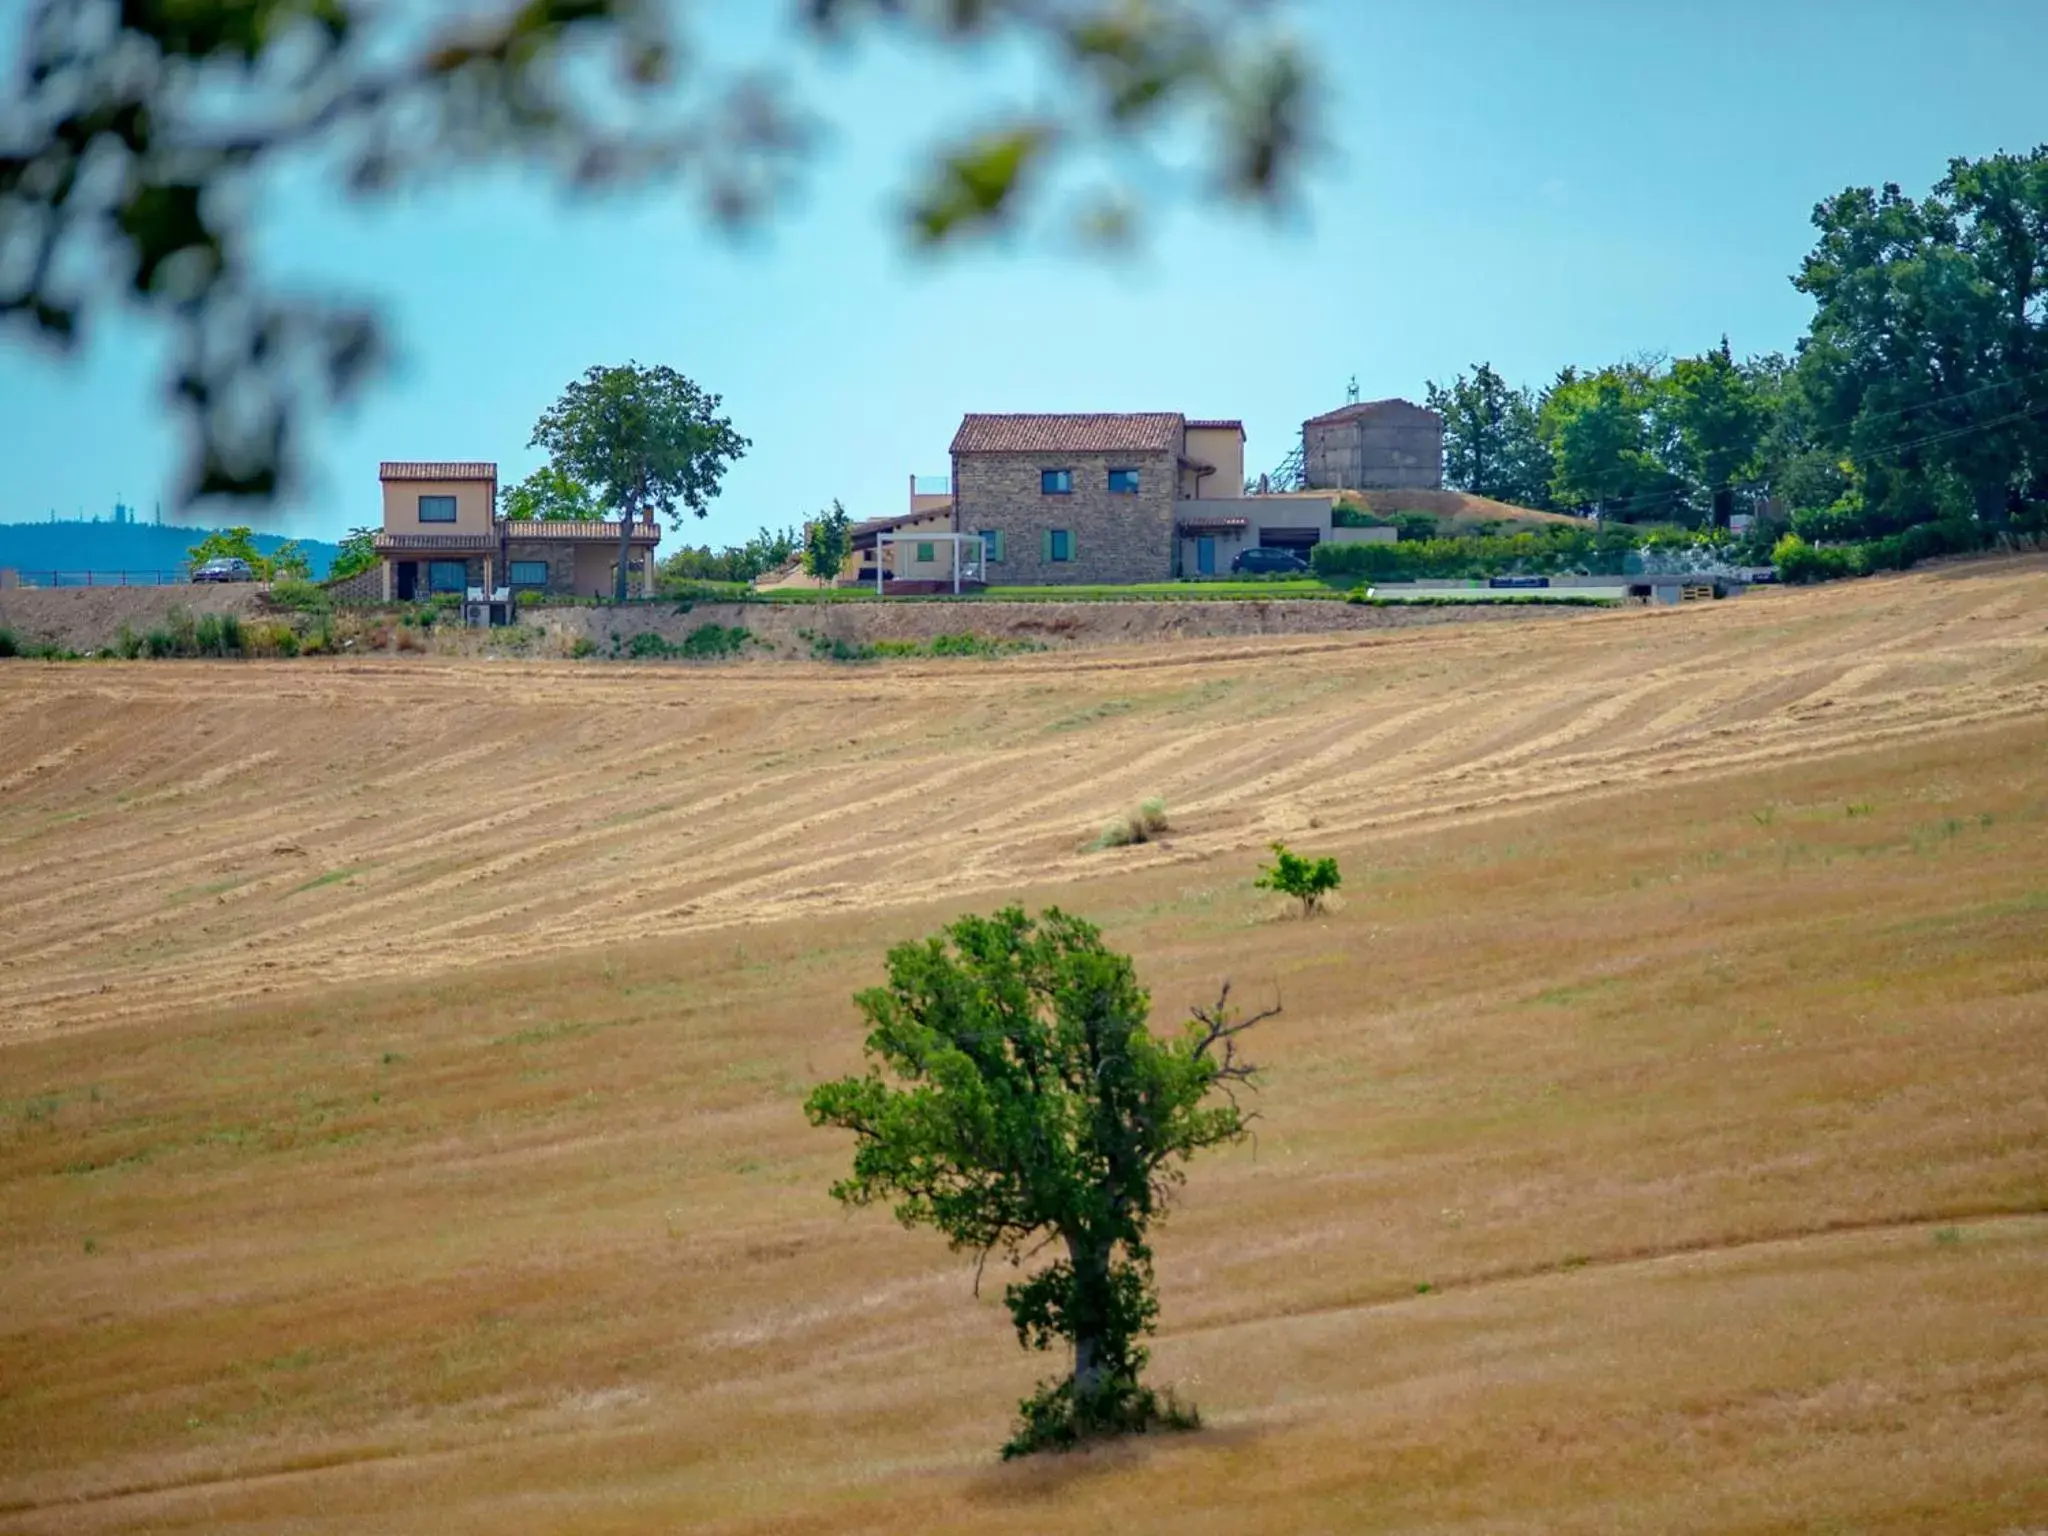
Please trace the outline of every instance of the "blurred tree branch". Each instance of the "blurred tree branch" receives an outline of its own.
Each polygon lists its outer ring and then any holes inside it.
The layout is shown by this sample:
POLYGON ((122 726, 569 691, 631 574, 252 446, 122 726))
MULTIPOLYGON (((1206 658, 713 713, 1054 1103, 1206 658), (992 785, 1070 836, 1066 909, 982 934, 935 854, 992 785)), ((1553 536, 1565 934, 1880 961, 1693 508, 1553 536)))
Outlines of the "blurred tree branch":
MULTIPOLYGON (((97 313, 124 300, 172 336, 169 392, 188 429, 186 495, 271 500, 296 478, 304 419, 358 391, 387 357, 375 310, 335 296, 282 292, 261 271, 251 225, 263 175, 302 166, 367 196, 489 163, 524 163, 570 188, 684 187, 713 225, 731 229, 768 216, 799 174, 819 128, 770 74, 710 71, 691 44, 702 13, 682 0, 483 0, 459 13, 351 0, 28 0, 0 120, 0 327, 72 349, 97 313)), ((987 40, 1019 40, 1071 82, 1054 107, 1011 108, 937 134, 903 216, 912 243, 933 249, 1016 222, 1059 160, 1093 145, 1147 141, 1196 121, 1209 130, 1208 170, 1216 192, 1251 205, 1280 205, 1308 148, 1312 82, 1260 0, 797 0, 788 16, 788 49, 817 48, 876 29, 952 51, 987 40)), ((1084 207, 1078 221, 1096 234, 1128 227, 1128 203, 1118 196, 1084 207)))

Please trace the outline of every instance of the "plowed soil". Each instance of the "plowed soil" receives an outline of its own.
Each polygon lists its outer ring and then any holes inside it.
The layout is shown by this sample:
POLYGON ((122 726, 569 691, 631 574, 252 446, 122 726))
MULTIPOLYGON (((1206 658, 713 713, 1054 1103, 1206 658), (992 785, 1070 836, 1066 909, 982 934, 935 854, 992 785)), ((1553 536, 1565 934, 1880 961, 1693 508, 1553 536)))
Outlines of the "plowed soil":
POLYGON ((1574 622, 1215 641, 850 669, 783 662, 696 669, 447 661, 0 665, 0 1528, 12 1531, 2024 1531, 2048 1526, 2048 1138, 2048 560, 2026 559, 1574 622), (1010 899, 1080 911, 1135 957, 1163 1029, 1222 982, 1285 1011, 1256 1036, 1265 1072, 1256 1142, 1200 1160, 1156 1247, 1164 1310, 1152 1373, 1201 1405, 1203 1432, 1010 1467, 993 1458, 1018 1396, 1059 1362, 1017 1350, 994 1262, 977 1299, 972 1256, 825 1197, 848 1146, 802 1121, 807 1086, 859 1064, 853 990, 876 979, 885 947, 1010 899), (1343 861, 1342 903, 1304 922, 1249 883, 1273 838, 1343 861), (1105 820, 1158 795, 1173 826, 1156 844, 1087 852, 1105 820))

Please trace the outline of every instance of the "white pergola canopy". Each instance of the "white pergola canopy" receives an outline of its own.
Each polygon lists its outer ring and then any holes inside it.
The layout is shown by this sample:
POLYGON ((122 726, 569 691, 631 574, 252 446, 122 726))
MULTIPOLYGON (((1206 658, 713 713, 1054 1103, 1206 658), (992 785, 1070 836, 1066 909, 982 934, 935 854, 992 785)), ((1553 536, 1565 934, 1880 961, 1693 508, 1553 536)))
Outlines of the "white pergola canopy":
POLYGON ((985 541, 979 533, 935 532, 900 532, 887 531, 875 533, 876 551, 875 571, 876 589, 878 596, 884 592, 885 568, 882 552, 884 545, 904 542, 919 543, 950 543, 953 547, 952 574, 953 593, 959 595, 963 580, 982 580, 985 541))

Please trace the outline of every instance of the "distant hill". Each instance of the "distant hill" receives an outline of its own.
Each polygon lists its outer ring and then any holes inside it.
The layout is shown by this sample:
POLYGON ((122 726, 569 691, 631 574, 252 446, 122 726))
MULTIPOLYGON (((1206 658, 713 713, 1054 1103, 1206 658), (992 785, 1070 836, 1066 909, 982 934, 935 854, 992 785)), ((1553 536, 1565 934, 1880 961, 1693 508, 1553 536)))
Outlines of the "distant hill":
MULTIPOLYGON (((0 566, 14 569, 33 579, 35 573, 182 571, 188 563, 188 551, 214 530, 203 528, 134 523, 59 521, 0 525, 0 566)), ((303 539, 297 541, 307 555, 314 579, 324 578, 339 548, 335 543, 303 539)), ((256 534, 255 544, 266 556, 288 540, 283 535, 256 534)))

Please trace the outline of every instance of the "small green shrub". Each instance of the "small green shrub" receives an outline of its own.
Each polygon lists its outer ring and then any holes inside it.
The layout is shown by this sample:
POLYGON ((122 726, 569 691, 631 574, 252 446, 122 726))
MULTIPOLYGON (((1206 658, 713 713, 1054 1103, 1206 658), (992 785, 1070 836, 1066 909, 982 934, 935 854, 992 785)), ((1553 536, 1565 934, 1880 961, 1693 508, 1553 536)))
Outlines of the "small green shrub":
POLYGON ((1153 797, 1144 801, 1135 809, 1109 823, 1091 846, 1095 850, 1146 844, 1171 829, 1164 799, 1153 797))
POLYGON ((589 636, 577 636, 571 644, 569 654, 572 659, 584 659, 596 654, 597 646, 589 636))
POLYGON ((162 659, 172 657, 178 654, 176 638, 168 628, 159 627, 151 630, 141 639, 142 652, 152 659, 162 659))
POLYGON ((1271 865, 1262 866, 1254 888, 1271 890, 1301 901, 1303 917, 1314 916, 1325 897, 1341 885, 1341 877, 1335 857, 1310 858, 1291 852, 1282 841, 1270 844, 1275 859, 1271 865))
POLYGON ((209 614, 198 617, 194 630, 193 653, 201 656, 222 657, 243 655, 245 649, 245 637, 239 616, 232 614, 209 614))
POLYGON ((19 657, 22 652, 21 642, 15 632, 11 628, 0 627, 0 658, 19 657))
POLYGON ((653 659, 666 658, 672 654, 672 648, 664 638, 654 632, 643 632, 633 636, 625 647, 626 654, 633 659, 653 659))
POLYGON ((179 656, 193 656, 199 654, 197 621, 190 610, 181 605, 175 605, 167 612, 165 627, 173 642, 172 654, 179 656))
POLYGON ((692 631, 676 649, 676 654, 688 659, 708 659, 736 655, 753 639, 748 630, 740 626, 725 627, 714 623, 708 623, 692 631))
POLYGON ((135 659, 142 653, 143 643, 128 624, 124 622, 117 629, 113 650, 122 659, 135 659))
POLYGON ((330 611, 333 605, 331 597, 323 588, 309 581, 297 578, 285 578, 273 581, 268 590, 268 601, 275 606, 307 613, 330 611))

